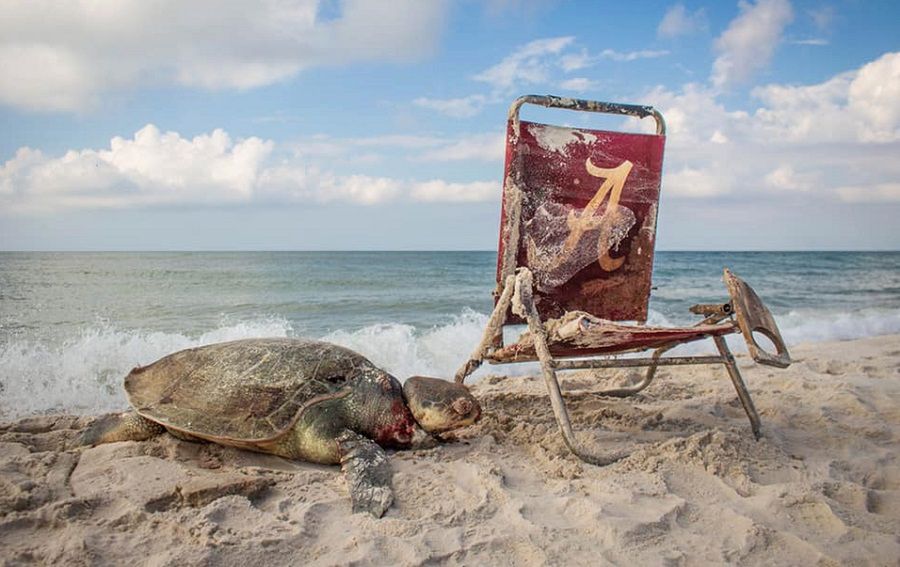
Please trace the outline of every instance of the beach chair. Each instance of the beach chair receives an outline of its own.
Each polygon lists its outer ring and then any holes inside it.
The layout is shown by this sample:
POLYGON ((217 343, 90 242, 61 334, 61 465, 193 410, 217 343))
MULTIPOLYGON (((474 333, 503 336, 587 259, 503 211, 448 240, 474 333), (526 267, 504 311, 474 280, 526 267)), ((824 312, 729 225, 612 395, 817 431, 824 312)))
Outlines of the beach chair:
POLYGON ((772 315, 749 285, 725 268, 724 281, 731 300, 715 304, 697 304, 689 309, 703 318, 693 327, 647 327, 665 132, 664 117, 652 107, 530 95, 521 97, 511 105, 507 126, 505 169, 494 308, 480 343, 454 378, 459 384, 485 361, 495 364, 539 361, 555 416, 567 448, 584 461, 602 465, 616 459, 590 454, 577 443, 557 379, 557 372, 586 369, 648 367, 643 379, 634 386, 601 391, 602 396, 625 397, 641 391, 651 383, 659 366, 701 364, 724 364, 757 439, 760 435, 760 419, 724 336, 742 332, 752 358, 759 363, 784 368, 790 364, 789 354, 772 315), (656 134, 615 132, 548 125, 520 120, 519 111, 524 104, 655 119, 656 134), (719 355, 701 356, 661 356, 679 344, 708 338, 714 342, 719 355), (527 323, 527 329, 514 344, 504 344, 504 325, 527 323), (637 358, 610 356, 652 350, 652 355, 637 358))

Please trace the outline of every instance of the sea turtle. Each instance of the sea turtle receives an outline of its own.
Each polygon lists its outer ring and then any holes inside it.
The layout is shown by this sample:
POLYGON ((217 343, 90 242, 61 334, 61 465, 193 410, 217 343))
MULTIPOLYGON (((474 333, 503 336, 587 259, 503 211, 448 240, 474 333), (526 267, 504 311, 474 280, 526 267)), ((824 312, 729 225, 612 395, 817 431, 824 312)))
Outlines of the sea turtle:
POLYGON ((352 350, 325 342, 280 338, 239 340, 183 350, 164 357, 148 366, 134 368, 123 381, 133 411, 99 419, 83 433, 80 444, 87 445, 129 440, 144 440, 166 431, 181 439, 201 440, 323 464, 341 464, 349 486, 353 512, 366 511, 379 518, 392 503, 391 472, 383 447, 408 448, 436 434, 469 425, 478 420, 482 411, 477 401, 463 385, 435 378, 411 376, 402 387, 398 380, 352 350))

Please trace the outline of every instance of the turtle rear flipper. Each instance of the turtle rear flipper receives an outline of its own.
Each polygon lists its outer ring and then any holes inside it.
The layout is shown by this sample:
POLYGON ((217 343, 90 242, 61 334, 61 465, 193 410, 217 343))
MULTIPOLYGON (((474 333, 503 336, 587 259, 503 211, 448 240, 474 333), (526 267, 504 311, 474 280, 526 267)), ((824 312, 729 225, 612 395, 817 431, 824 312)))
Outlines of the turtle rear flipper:
POLYGON ((340 451, 341 466, 348 483, 353 513, 368 512, 377 518, 382 517, 393 501, 391 482, 392 473, 387 456, 382 448, 373 441, 350 430, 345 430, 337 439, 340 451))
POLYGON ((92 423, 82 434, 79 438, 77 444, 84 446, 92 446, 100 444, 131 440, 138 441, 145 440, 162 433, 165 429, 162 425, 141 416, 135 412, 128 412, 121 414, 114 414, 101 417, 92 423))

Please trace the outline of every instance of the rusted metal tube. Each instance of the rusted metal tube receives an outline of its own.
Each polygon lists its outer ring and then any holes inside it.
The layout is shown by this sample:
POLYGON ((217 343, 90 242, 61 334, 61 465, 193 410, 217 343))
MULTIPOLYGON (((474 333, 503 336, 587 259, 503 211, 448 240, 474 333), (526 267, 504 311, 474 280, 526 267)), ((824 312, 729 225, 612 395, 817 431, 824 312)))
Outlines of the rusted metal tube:
POLYGON ((605 396, 622 398, 630 396, 638 393, 647 387, 654 379, 658 365, 658 361, 664 353, 674 347, 670 346, 665 346, 659 348, 654 351, 651 360, 652 362, 640 383, 630 387, 626 387, 609 389, 598 392, 598 395, 605 396))
POLYGON ((717 303, 715 304, 696 304, 689 308, 690 312, 699 315, 707 316, 714 315, 720 315, 729 316, 733 311, 733 305, 729 302, 722 304, 717 303))
POLYGON ((574 455, 585 462, 599 466, 606 466, 622 458, 625 455, 609 456, 601 456, 588 453, 577 442, 561 392, 553 365, 553 359, 548 347, 545 332, 533 300, 531 272, 526 267, 517 274, 513 307, 526 321, 535 339, 535 346, 541 365, 542 373, 550 399, 552 408, 565 444, 574 455))
POLYGON ((661 113, 651 106, 631 104, 613 103, 547 95, 524 95, 515 100, 510 109, 509 116, 517 121, 520 107, 527 103, 546 107, 611 114, 626 115, 641 118, 652 116, 656 123, 656 135, 665 135, 666 127, 664 119, 661 113))
POLYGON ((734 358, 729 349, 723 337, 717 336, 713 339, 720 353, 729 375, 736 390, 739 399, 750 421, 753 434, 756 440, 759 440, 761 436, 761 421, 750 394, 744 383, 734 358))
POLYGON ((602 368, 623 368, 653 366, 672 366, 702 364, 722 364, 724 359, 720 356, 690 356, 686 357, 669 357, 656 359, 652 358, 617 359, 604 359, 594 360, 590 359, 580 360, 554 360, 554 367, 558 370, 572 370, 602 368))

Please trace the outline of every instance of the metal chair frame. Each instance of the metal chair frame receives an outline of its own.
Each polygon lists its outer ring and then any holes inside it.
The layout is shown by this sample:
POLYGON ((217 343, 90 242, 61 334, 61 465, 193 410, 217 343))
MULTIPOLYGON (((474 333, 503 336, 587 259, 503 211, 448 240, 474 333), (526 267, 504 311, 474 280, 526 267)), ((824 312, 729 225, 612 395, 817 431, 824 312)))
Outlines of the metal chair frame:
MULTIPOLYGON (((716 331, 648 347, 638 348, 608 349, 605 356, 592 356, 591 351, 581 354, 553 356, 543 320, 535 304, 533 293, 533 274, 529 268, 516 266, 519 231, 513 230, 508 234, 501 233, 504 252, 498 272, 498 285, 495 291, 496 304, 479 345, 456 374, 455 381, 460 384, 486 360, 493 364, 538 360, 553 411, 565 444, 573 454, 586 462, 603 466, 621 458, 592 454, 578 443, 560 388, 557 373, 561 371, 608 368, 648 367, 643 379, 634 386, 600 391, 599 396, 628 397, 642 391, 653 382, 658 367, 703 364, 720 364, 724 365, 750 422, 753 434, 757 440, 761 435, 761 422, 753 401, 723 335, 742 332, 756 362, 784 368, 790 363, 790 357, 771 315, 750 287, 726 269, 725 278, 732 301, 720 304, 699 304, 691 307, 691 312, 705 317, 695 326, 716 331), (524 320, 533 341, 534 353, 500 359, 496 355, 503 346, 503 327, 507 322, 510 312, 524 320), (712 337, 719 354, 708 356, 661 356, 681 343, 712 337), (759 332, 771 340, 777 348, 777 354, 768 353, 757 344, 753 332, 759 332), (653 349, 652 356, 639 358, 612 358, 608 355, 653 349)), ((654 107, 590 101, 547 96, 528 95, 519 98, 510 106, 509 119, 513 131, 517 131, 520 109, 525 103, 573 110, 655 118, 657 135, 665 135, 665 121, 654 107)))

